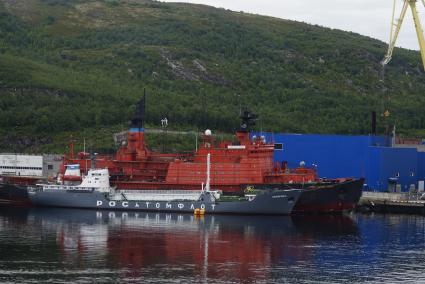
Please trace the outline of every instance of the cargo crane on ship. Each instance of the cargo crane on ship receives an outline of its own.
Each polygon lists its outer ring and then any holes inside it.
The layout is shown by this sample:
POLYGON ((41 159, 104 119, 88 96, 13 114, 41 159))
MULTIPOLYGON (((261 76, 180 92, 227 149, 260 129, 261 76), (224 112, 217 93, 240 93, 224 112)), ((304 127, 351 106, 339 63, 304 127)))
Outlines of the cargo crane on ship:
MULTIPOLYGON (((391 23, 390 38, 388 49, 386 54, 384 58, 381 62, 382 66, 384 67, 391 61, 395 45, 407 12, 409 6, 410 6, 413 16, 416 31, 419 43, 420 51, 421 56, 424 69, 425 71, 425 40, 423 31, 419 17, 416 3, 419 0, 402 0, 404 1, 400 16, 397 21, 395 21, 396 3, 397 0, 394 0, 393 6, 393 10, 391 23)), ((421 0, 421 1, 425 8, 425 0, 421 0)))

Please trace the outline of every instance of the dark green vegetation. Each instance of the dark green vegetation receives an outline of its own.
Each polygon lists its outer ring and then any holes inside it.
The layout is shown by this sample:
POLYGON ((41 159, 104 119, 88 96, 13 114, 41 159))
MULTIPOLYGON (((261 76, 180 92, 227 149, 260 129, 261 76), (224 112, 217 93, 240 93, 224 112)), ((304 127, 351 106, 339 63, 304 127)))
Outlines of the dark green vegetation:
POLYGON ((386 124, 395 122, 399 130, 408 135, 425 135, 425 74, 420 68, 420 58, 417 52, 398 49, 386 71, 384 83, 380 82, 380 62, 386 50, 386 44, 360 35, 289 21, 234 12, 199 5, 159 3, 154 1, 128 0, 83 1, 75 0, 0 0, 0 150, 37 151, 61 151, 70 133, 82 140, 82 134, 97 147, 114 147, 110 133, 125 128, 145 87, 148 92, 148 127, 159 127, 161 118, 167 115, 172 129, 201 129, 206 127, 231 133, 237 126, 239 105, 246 105, 260 115, 258 126, 270 131, 354 134, 368 134, 370 130, 370 114, 373 109, 382 114, 387 107, 392 113, 388 121, 378 115, 380 132, 383 132, 386 124))

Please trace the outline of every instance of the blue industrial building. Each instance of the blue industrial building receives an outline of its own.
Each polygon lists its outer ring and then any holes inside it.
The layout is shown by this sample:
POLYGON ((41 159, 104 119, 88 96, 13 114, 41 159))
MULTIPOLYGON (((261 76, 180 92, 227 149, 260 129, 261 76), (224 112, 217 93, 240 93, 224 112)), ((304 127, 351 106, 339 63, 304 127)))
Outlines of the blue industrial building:
POLYGON ((418 188, 421 181, 425 181, 425 152, 418 151, 417 147, 391 147, 391 142, 389 138, 384 136, 357 136, 335 135, 297 134, 284 134, 256 133, 256 135, 264 135, 267 141, 272 141, 276 144, 275 161, 286 161, 289 168, 298 167, 302 160, 308 167, 316 166, 320 177, 327 178, 350 177, 366 177, 365 188, 377 191, 397 190, 407 191, 413 187, 418 188))

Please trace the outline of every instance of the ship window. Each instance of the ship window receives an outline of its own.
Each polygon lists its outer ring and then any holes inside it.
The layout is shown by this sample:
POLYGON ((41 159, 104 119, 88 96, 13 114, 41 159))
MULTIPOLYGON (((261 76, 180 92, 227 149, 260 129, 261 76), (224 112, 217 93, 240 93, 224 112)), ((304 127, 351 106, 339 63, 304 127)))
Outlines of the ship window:
POLYGON ((283 143, 275 143, 274 145, 274 149, 277 150, 283 150, 283 143))

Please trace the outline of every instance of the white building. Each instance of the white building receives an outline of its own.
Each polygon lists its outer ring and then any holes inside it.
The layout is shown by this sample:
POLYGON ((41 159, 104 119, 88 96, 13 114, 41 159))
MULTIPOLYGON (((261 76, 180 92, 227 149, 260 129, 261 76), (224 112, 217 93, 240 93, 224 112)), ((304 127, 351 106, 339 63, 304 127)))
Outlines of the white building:
POLYGON ((39 155, 33 155, 11 154, 0 154, 0 175, 5 175, 28 176, 36 176, 40 177, 43 176, 43 156, 39 155))
POLYGON ((58 174, 62 160, 62 155, 49 154, 39 155, 14 154, 8 153, 2 153, 0 156, 0 175, 11 175, 15 176, 36 177, 42 177, 47 178, 54 177, 58 174))

